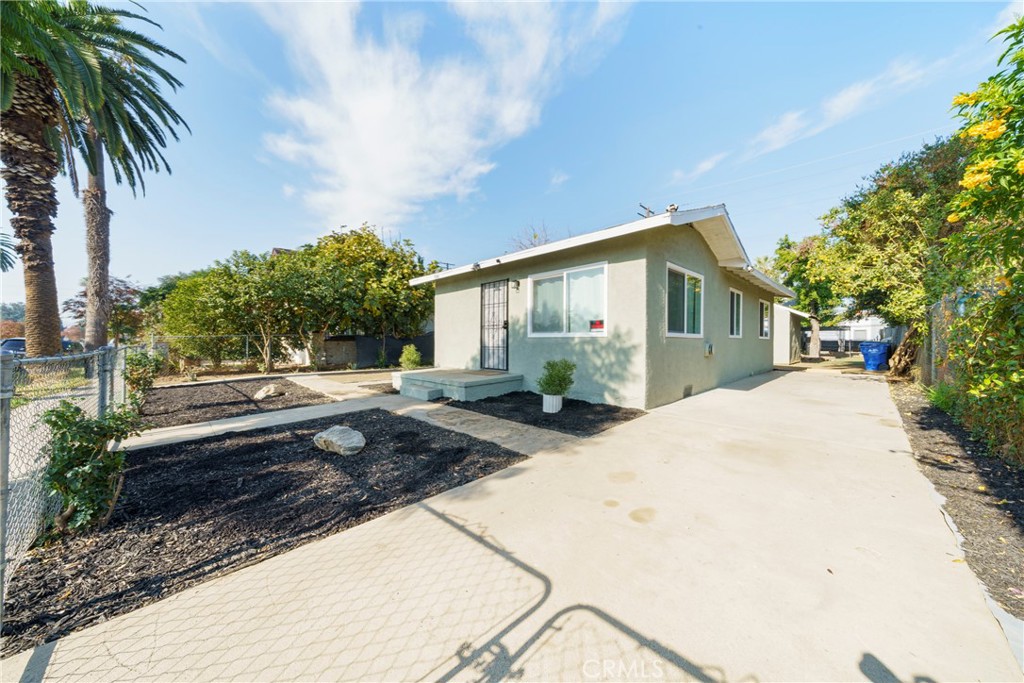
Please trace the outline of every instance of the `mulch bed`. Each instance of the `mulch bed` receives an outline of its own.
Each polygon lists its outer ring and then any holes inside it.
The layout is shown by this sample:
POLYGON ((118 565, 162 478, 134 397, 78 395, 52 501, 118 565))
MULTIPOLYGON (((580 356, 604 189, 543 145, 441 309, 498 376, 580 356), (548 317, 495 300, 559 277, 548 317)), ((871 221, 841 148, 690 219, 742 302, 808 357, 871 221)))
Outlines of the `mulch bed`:
POLYGON ((267 411, 329 403, 333 399, 283 378, 274 377, 169 387, 156 387, 147 392, 143 410, 144 421, 149 428, 175 426, 241 416, 267 411), (257 401, 253 398, 258 391, 269 384, 275 384, 285 394, 257 401))
POLYGON ((542 409, 542 395, 531 392, 520 391, 474 401, 461 401, 446 399, 436 399, 451 406, 542 428, 582 437, 592 436, 612 427, 644 415, 646 411, 603 404, 593 404, 580 400, 565 398, 561 412, 550 414, 544 413, 542 409))
POLYGON ((193 586, 474 480, 525 459, 523 455, 482 440, 376 409, 333 417, 131 452, 128 457, 125 488, 108 527, 34 549, 13 575, 4 609, 4 657, 138 608, 193 586), (359 455, 342 457, 322 451, 311 444, 313 435, 337 423, 362 431, 368 443, 359 455))
POLYGON ((946 413, 931 405, 918 385, 907 383, 892 383, 891 395, 901 414, 918 466, 946 500, 944 507, 964 537, 963 546, 967 563, 986 586, 991 596, 1008 612, 1019 618, 1024 618, 1024 469, 1013 467, 990 453, 984 444, 975 440, 946 413))

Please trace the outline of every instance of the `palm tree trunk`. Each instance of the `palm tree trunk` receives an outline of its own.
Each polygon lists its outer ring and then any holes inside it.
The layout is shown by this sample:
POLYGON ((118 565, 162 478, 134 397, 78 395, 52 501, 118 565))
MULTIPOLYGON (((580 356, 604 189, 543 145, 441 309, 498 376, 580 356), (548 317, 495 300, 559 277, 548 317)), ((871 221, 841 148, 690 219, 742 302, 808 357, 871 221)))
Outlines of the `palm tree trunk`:
POLYGON ((24 271, 26 352, 28 356, 57 355, 61 350, 61 327, 51 239, 58 204, 54 182, 59 169, 57 155, 47 142, 47 131, 58 124, 58 111, 53 97, 54 81, 43 64, 36 64, 38 75, 30 76, 19 74, 11 106, 4 114, 0 135, 0 158, 3 164, 2 176, 6 184, 5 197, 12 215, 10 221, 15 237, 19 240, 16 249, 21 257, 24 271))
POLYGON ((86 349, 91 350, 107 344, 110 309, 109 279, 110 237, 109 231, 111 211, 107 208, 103 145, 95 128, 89 123, 88 134, 95 148, 96 160, 96 174, 89 174, 87 188, 83 194, 86 230, 86 246, 88 269, 86 286, 85 341, 86 349))

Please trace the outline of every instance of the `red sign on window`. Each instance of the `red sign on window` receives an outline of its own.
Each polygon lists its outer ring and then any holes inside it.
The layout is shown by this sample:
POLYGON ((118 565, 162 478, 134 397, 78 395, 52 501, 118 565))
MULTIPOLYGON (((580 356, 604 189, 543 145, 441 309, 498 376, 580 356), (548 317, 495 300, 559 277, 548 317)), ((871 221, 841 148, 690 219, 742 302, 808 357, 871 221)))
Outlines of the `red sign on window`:
POLYGON ((602 331, 605 329, 604 320, 592 320, 588 322, 590 326, 590 331, 602 331))

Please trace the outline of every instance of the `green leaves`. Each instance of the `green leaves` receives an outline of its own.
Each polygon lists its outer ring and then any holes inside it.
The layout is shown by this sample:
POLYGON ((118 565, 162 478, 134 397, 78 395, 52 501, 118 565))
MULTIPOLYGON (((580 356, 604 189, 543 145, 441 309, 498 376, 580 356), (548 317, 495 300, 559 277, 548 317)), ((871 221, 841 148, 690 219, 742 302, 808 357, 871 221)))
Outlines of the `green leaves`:
POLYGON ((138 433, 139 416, 133 404, 110 410, 101 418, 91 418, 79 407, 68 401, 61 401, 59 406, 44 412, 40 420, 50 428, 51 438, 49 446, 50 457, 45 478, 51 494, 59 498, 61 508, 55 519, 55 526, 59 532, 80 530, 97 524, 108 517, 115 504, 124 463, 124 451, 109 451, 108 442, 119 441, 138 433))
MULTIPOLYGON (((325 334, 358 332, 378 335, 415 336, 433 311, 433 290, 429 287, 410 288, 409 280, 437 269, 436 264, 425 265, 408 240, 386 243, 372 227, 365 225, 354 231, 330 233, 315 244, 294 250, 258 255, 242 250, 205 271, 181 280, 163 303, 164 330, 167 334, 185 336, 224 335, 249 335, 258 340, 266 361, 271 356, 276 335, 300 336, 314 362, 325 334)), ((225 337, 219 341, 208 338, 175 340, 176 348, 195 357, 222 358, 237 341, 225 337)))

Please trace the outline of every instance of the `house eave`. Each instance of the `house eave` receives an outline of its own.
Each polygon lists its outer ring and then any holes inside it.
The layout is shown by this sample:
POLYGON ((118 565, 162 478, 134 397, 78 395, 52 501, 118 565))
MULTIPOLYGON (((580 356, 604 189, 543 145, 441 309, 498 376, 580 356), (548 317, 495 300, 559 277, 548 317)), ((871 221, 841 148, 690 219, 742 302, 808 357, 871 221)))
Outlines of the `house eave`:
POLYGON ((777 296, 790 298, 796 295, 793 291, 776 283, 752 266, 724 204, 663 213, 616 226, 465 265, 412 279, 410 285, 417 286, 467 274, 501 265, 527 260, 562 251, 666 226, 691 226, 699 233, 714 253, 719 265, 747 281, 777 296))

